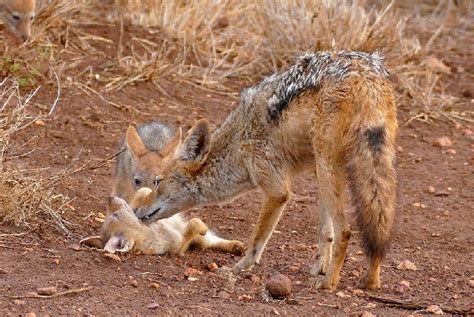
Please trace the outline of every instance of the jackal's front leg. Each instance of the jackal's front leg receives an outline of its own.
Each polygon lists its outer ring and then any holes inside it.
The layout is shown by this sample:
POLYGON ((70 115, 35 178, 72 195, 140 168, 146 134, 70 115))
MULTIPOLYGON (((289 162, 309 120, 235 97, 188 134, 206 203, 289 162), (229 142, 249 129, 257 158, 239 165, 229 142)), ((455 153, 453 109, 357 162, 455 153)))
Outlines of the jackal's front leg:
POLYGON ((261 211, 248 248, 243 258, 235 265, 236 271, 249 270, 256 264, 258 264, 264 249, 281 216, 284 209, 289 198, 289 192, 286 191, 280 194, 267 194, 264 201, 261 211))

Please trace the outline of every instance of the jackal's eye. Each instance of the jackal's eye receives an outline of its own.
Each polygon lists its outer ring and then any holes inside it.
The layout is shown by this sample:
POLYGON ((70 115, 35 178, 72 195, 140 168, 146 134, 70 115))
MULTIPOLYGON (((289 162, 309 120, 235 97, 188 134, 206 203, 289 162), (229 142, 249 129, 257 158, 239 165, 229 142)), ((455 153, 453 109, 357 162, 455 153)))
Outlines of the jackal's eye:
POLYGON ((160 186, 161 179, 157 177, 156 179, 155 177, 154 184, 155 188, 158 188, 159 184, 160 186))
POLYGON ((134 178, 134 184, 136 187, 140 187, 141 183, 141 180, 138 178, 134 178))
POLYGON ((16 14, 12 14, 12 17, 15 21, 19 21, 20 20, 20 16, 16 14))

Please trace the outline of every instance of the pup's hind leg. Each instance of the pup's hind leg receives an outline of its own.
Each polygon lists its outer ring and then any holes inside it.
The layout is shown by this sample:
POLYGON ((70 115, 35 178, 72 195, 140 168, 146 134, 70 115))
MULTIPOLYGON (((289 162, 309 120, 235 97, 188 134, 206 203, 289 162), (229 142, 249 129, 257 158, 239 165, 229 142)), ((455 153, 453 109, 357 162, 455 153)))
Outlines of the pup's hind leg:
POLYGON ((196 238, 204 236, 208 233, 208 227, 203 223, 201 219, 197 218, 193 218, 187 222, 183 235, 183 239, 179 248, 179 254, 182 255, 188 250, 191 243, 193 243, 196 238))
POLYGON ((198 247, 204 250, 207 249, 213 249, 235 254, 240 256, 245 250, 245 244, 240 241, 236 240, 229 240, 219 237, 209 230, 206 235, 196 237, 193 243, 198 247))

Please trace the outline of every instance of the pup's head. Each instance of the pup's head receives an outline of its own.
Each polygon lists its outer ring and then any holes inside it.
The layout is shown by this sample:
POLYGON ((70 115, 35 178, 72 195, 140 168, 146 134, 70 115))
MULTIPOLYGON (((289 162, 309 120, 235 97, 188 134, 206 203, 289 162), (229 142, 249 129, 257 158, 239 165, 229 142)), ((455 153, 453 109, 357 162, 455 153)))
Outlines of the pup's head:
POLYGON ((100 236, 92 236, 79 241, 82 244, 102 249, 109 253, 122 252, 131 252, 136 251, 143 240, 144 240, 150 229, 143 224, 136 216, 133 211, 132 207, 141 206, 143 200, 152 190, 148 188, 141 188, 136 194, 129 206, 123 199, 116 197, 109 197, 109 214, 102 226, 100 232, 100 236))
POLYGON ((156 176, 162 163, 163 158, 167 156, 178 144, 181 138, 181 129, 179 129, 173 138, 158 152, 149 150, 145 145, 137 131, 132 125, 127 130, 125 143, 127 148, 131 155, 132 160, 131 169, 133 179, 131 180, 135 191, 143 187, 154 188, 156 176))
POLYGON ((35 14, 36 0, 11 0, 9 1, 4 1, 0 6, 0 17, 4 22, 13 35, 25 41, 30 37, 31 33, 31 27, 35 14))

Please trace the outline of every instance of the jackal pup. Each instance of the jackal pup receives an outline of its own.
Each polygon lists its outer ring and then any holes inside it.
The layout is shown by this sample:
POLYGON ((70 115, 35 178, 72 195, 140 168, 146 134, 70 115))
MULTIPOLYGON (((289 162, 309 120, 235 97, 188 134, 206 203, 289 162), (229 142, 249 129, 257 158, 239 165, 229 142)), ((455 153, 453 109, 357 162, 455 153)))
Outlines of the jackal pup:
POLYGON ((183 255, 191 245, 202 249, 215 249, 240 255, 244 249, 244 245, 240 241, 226 240, 219 237, 209 230, 205 224, 198 218, 194 218, 188 221, 180 214, 156 222, 148 226, 142 223, 134 213, 132 209, 141 205, 144 197, 148 196, 152 190, 144 187, 138 190, 129 206, 122 198, 114 197, 109 198, 109 214, 101 228, 99 236, 94 236, 81 240, 81 243, 102 249, 109 253, 122 252, 129 252, 147 254, 164 254, 168 253, 183 255))
POLYGON ((388 249, 395 213, 396 184, 395 165, 395 141, 398 129, 394 94, 381 54, 345 51, 305 53, 287 70, 268 77, 255 86, 242 92, 240 104, 211 135, 208 120, 199 120, 189 131, 186 137, 164 158, 156 174, 155 190, 147 199, 147 206, 136 210, 138 217, 148 224, 192 207, 227 201, 255 188, 261 188, 265 196, 259 218, 245 255, 236 265, 237 270, 250 270, 260 259, 263 251, 290 197, 292 177, 297 173, 308 169, 316 171, 319 193, 320 228, 317 260, 312 269, 312 275, 320 275, 318 286, 335 290, 346 253, 351 233, 343 208, 345 187, 349 186, 368 261, 368 270, 361 286, 368 288, 380 288, 380 272, 381 262, 388 249))
POLYGON ((100 236, 94 236, 84 239, 81 243, 100 248, 104 248, 107 252, 114 253, 115 251, 151 254, 177 253, 184 254, 191 244, 205 250, 210 248, 238 254, 242 253, 245 245, 239 241, 222 239, 209 231, 206 225, 198 218, 187 220, 180 214, 157 222, 148 226, 144 225, 135 215, 131 208, 136 208, 140 206, 144 197, 150 193, 155 179, 155 171, 161 164, 161 160, 177 143, 181 137, 181 130, 179 129, 176 134, 171 128, 157 122, 142 125, 137 130, 132 126, 128 128, 123 147, 123 152, 119 155, 113 189, 109 202, 108 215, 102 227, 100 236))

